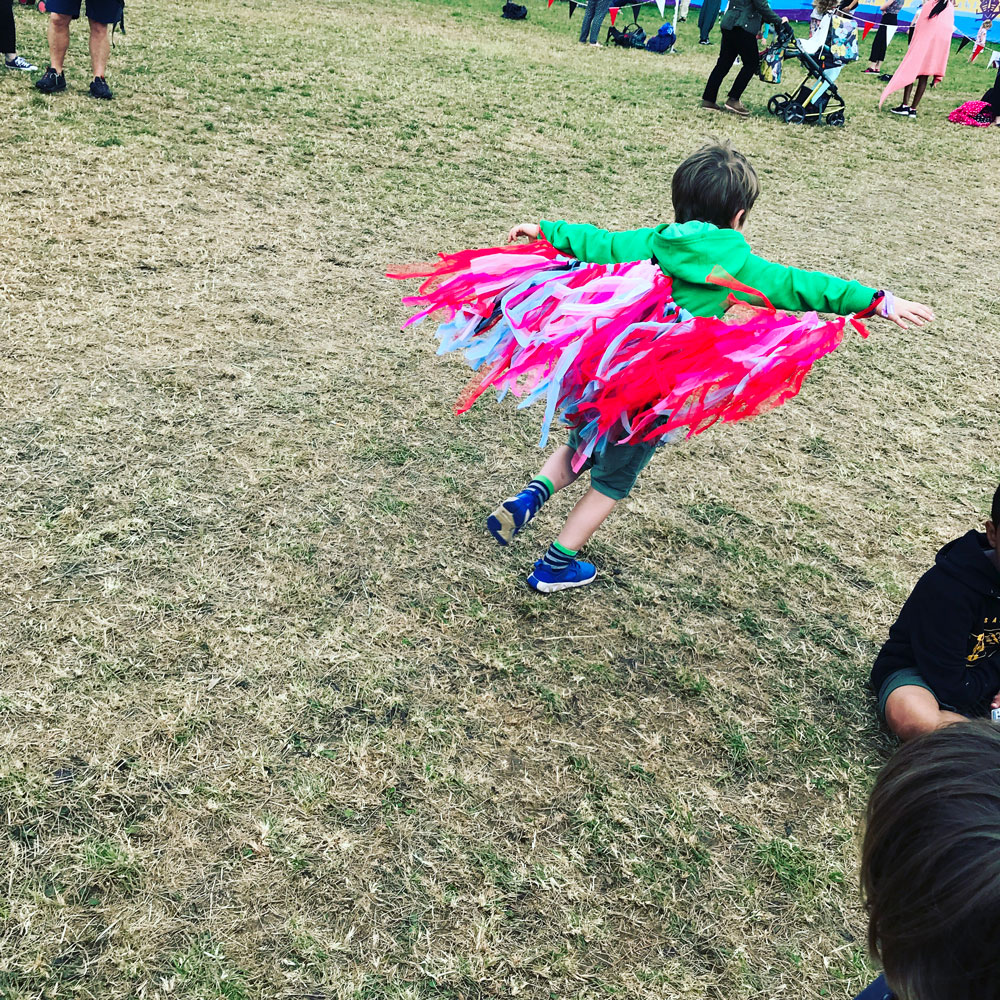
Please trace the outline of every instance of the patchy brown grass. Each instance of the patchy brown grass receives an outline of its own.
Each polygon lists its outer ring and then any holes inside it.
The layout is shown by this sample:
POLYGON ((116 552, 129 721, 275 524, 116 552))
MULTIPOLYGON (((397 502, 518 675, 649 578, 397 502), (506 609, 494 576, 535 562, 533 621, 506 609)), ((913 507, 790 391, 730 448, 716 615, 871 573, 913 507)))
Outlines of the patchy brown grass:
MULTIPOLYGON (((679 57, 578 49, 558 7, 510 25, 487 0, 397 0, 386 6, 208 1, 195 5, 136 4, 112 65, 113 105, 85 99, 81 33, 74 35, 69 93, 45 100, 12 74, 0 80, 4 158, 0 256, 3 430, 0 795, 6 887, 0 907, 0 994, 4 997, 349 998, 849 996, 867 977, 856 888, 856 828, 872 775, 888 751, 864 686, 870 659, 906 590, 938 544, 976 522, 1000 472, 996 446, 995 135, 947 125, 944 112, 984 88, 985 72, 962 64, 911 123, 874 112, 874 86, 853 66, 845 74, 850 127, 828 132, 702 116, 693 108, 711 60, 687 25, 679 57), (404 312, 384 269, 495 239, 513 222, 547 215, 625 227, 667 219, 670 169, 709 130, 724 131, 757 160, 765 185, 750 237, 773 258, 850 274, 933 302, 941 319, 928 334, 880 327, 824 363, 797 400, 777 413, 666 451, 590 550, 603 575, 589 591, 546 600, 527 592, 521 577, 568 507, 560 497, 516 548, 496 552, 481 529, 485 513, 538 466, 535 418, 486 403, 460 421, 449 410, 466 372, 436 359, 425 332, 399 334, 404 312)), ((22 52, 42 62, 41 17, 18 10, 22 52)))

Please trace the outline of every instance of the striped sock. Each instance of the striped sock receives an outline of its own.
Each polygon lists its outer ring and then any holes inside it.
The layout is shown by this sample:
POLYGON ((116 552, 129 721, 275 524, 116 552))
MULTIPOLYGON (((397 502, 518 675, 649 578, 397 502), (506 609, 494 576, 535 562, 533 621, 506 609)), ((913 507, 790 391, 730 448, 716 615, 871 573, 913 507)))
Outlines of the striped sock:
POLYGON ((561 545, 558 541, 554 541, 550 546, 542 560, 545 565, 556 572, 562 571, 573 562, 577 552, 569 549, 561 545))
POLYGON ((553 483, 546 477, 540 476, 532 479, 529 483, 518 495, 518 499, 525 501, 530 510, 533 517, 544 503, 549 500, 554 492, 553 483))

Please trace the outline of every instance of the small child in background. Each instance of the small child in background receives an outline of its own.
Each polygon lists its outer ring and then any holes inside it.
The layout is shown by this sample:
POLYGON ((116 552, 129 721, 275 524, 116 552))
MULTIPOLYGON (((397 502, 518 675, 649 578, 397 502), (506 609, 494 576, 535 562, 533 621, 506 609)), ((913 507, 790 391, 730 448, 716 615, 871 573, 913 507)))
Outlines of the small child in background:
POLYGON ((1000 812, 1000 728, 986 721, 963 722, 924 735, 900 749, 878 775, 869 801, 862 854, 861 877, 868 917, 868 946, 885 972, 855 1000, 995 1000, 1000 997, 1000 812))
MULTIPOLYGON (((732 298, 731 287, 742 286, 734 295, 744 301, 755 301, 751 290, 764 294, 777 309, 867 315, 876 312, 906 330, 908 322, 920 327, 934 318, 931 309, 854 281, 774 263, 753 254, 742 231, 760 191, 759 179, 748 159, 727 143, 709 142, 679 165, 671 180, 675 223, 627 232, 611 232, 591 226, 546 221, 516 225, 509 233, 509 242, 543 235, 556 249, 582 261, 603 264, 653 260, 671 280, 675 303, 694 316, 723 316, 732 298), (709 280, 721 270, 733 280, 725 285, 709 280)), ((596 567, 575 557, 621 500, 627 497, 656 449, 654 442, 613 445, 591 456, 583 468, 590 469, 590 489, 574 507, 563 528, 528 577, 529 586, 546 593, 587 585, 595 579, 596 567)), ((520 492, 504 501, 487 520, 487 528, 500 545, 508 545, 553 495, 573 483, 584 469, 575 472, 570 462, 581 443, 576 430, 549 458, 538 473, 520 492)))
POLYGON ((871 686, 878 699, 878 711, 894 734, 904 740, 969 717, 989 715, 991 707, 1000 707, 1000 558, 996 549, 1000 521, 1000 486, 993 496, 989 521, 985 521, 985 532, 971 531, 945 545, 937 554, 935 565, 920 578, 889 631, 889 637, 875 660, 871 674, 871 686))

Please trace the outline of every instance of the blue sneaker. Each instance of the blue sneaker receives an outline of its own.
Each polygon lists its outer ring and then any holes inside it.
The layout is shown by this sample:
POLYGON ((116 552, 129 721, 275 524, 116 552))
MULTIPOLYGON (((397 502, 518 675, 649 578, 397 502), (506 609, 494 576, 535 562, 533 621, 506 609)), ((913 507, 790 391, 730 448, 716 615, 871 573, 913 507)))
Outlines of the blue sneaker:
POLYGON ((535 562, 534 569, 527 579, 528 584, 537 591, 544 593, 552 593, 589 584, 596 578, 596 567, 592 564, 584 561, 574 560, 563 569, 556 571, 551 568, 541 559, 535 562))
POLYGON ((500 546, 507 546, 524 526, 532 519, 539 508, 533 507, 529 499, 519 495, 506 499, 487 519, 487 529, 500 546))

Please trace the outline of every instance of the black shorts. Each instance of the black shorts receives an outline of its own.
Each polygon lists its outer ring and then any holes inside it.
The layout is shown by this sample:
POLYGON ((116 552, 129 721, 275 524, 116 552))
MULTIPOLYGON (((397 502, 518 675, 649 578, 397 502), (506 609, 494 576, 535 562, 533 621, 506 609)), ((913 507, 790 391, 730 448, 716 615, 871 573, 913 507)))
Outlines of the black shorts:
MULTIPOLYGON (((86 15, 88 19, 105 24, 116 24, 122 20, 124 4, 121 0, 85 0, 86 15)), ((82 0, 46 0, 46 12, 67 15, 74 19, 80 18, 82 0)))

